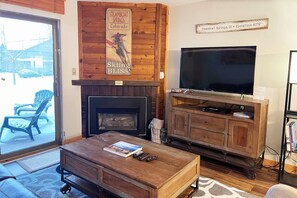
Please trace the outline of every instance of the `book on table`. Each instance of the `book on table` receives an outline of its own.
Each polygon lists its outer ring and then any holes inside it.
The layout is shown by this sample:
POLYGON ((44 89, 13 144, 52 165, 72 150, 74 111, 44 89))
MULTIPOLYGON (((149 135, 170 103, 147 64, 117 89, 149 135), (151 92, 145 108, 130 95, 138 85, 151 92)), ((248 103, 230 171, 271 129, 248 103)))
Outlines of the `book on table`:
POLYGON ((115 143, 103 148, 103 150, 116 154, 120 156, 127 157, 137 152, 142 150, 142 146, 133 144, 127 142, 121 141, 115 143))

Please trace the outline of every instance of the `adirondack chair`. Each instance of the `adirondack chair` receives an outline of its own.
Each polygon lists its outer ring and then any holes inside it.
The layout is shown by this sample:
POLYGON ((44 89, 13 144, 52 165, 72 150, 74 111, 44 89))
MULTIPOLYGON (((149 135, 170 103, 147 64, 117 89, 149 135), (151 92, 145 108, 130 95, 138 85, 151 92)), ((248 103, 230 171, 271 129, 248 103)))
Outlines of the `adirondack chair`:
MULTIPOLYGON (((35 95, 34 102, 30 104, 16 104, 14 108, 14 114, 17 115, 21 115, 24 113, 30 113, 35 112, 40 105, 45 99, 49 99, 51 100, 53 96, 53 92, 49 90, 41 90, 35 93, 35 95)), ((40 117, 40 119, 46 119, 48 122, 49 120, 47 116, 47 111, 48 109, 51 105, 50 101, 45 108, 44 111, 44 112, 40 117)))
POLYGON ((50 100, 49 98, 47 99, 45 99, 39 106, 36 111, 33 115, 23 115, 5 116, 4 119, 3 125, 2 125, 0 133, 0 141, 4 128, 7 128, 11 130, 11 132, 17 131, 21 131, 26 133, 29 134, 30 138, 34 141, 33 135, 32 132, 32 128, 35 127, 40 135, 41 132, 38 125, 38 120, 40 116, 46 107, 50 100))

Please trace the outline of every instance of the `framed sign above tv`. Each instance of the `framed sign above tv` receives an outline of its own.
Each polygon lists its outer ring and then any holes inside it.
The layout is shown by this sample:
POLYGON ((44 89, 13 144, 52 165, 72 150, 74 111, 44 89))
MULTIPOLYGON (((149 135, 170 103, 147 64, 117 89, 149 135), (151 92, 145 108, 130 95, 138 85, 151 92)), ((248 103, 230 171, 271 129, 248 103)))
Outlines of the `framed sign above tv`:
POLYGON ((256 46, 233 46, 229 47, 219 47, 185 48, 181 48, 180 71, 180 88, 198 90, 221 92, 250 95, 253 95, 256 54, 256 46))

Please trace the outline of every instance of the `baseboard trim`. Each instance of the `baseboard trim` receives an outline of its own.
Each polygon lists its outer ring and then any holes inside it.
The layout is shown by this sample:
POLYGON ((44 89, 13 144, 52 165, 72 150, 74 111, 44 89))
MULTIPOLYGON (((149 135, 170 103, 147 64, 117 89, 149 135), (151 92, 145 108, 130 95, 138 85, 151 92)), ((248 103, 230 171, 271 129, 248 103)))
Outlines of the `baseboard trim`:
POLYGON ((63 140, 63 144, 67 144, 75 142, 84 139, 80 136, 75 136, 77 137, 68 138, 70 139, 65 139, 63 140))

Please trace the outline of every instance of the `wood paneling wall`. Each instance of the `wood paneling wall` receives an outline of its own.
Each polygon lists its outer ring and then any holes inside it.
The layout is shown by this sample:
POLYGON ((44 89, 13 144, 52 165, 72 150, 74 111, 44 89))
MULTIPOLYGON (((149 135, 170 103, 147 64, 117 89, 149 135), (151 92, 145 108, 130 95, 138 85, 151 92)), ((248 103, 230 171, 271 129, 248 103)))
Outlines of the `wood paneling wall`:
POLYGON ((95 2, 78 2, 79 41, 79 53, 80 75, 79 79, 72 82, 75 85, 81 85, 82 89, 82 105, 83 127, 86 127, 86 104, 87 96, 91 95, 134 96, 151 96, 153 101, 152 110, 152 116, 164 120, 165 110, 165 78, 160 80, 160 72, 166 72, 167 56, 167 36, 168 10, 167 6, 160 4, 151 4, 117 3, 95 2), (106 48, 106 12, 107 8, 118 8, 131 9, 132 13, 132 75, 107 75, 105 70, 106 48), (123 81, 123 86, 114 86, 116 81, 123 81))
POLYGON ((64 4, 65 0, 0 0, 0 2, 21 6, 32 8, 55 13, 64 14, 64 9, 65 11, 64 4))
MULTIPOLYGON (((161 41, 160 42, 160 69, 159 67, 160 72, 163 72, 165 76, 164 77, 163 79, 159 79, 160 84, 158 96, 158 105, 157 109, 160 109, 159 116, 161 119, 165 119, 165 105, 166 97, 165 99, 166 93, 166 81, 167 61, 167 37, 168 13, 167 7, 163 7, 165 6, 161 7, 161 11, 160 16, 161 14, 160 27, 159 32, 160 36, 159 36, 161 41), (160 110, 163 109, 163 111, 160 110)), ((155 74, 158 75, 160 74, 155 74)))
POLYGON ((140 4, 118 3, 86 2, 78 2, 79 24, 80 64, 80 79, 111 80, 153 81, 158 81, 161 65, 162 55, 162 39, 166 38, 167 19, 161 19, 167 17, 167 7, 160 4, 140 4), (131 9, 132 13, 132 75, 107 75, 105 70, 106 48, 106 8, 120 8, 131 9))

